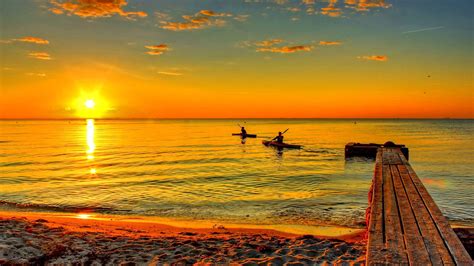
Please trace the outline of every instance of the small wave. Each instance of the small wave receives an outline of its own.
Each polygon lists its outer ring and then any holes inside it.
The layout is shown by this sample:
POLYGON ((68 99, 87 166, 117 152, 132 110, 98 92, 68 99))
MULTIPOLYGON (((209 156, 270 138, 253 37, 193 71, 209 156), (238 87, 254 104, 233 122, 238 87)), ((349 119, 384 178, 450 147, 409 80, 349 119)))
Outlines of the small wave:
POLYGON ((65 212, 71 212, 75 213, 80 212, 98 212, 119 213, 130 212, 127 210, 119 210, 112 208, 108 207, 96 206, 86 206, 88 205, 80 206, 56 205, 45 204, 25 203, 19 203, 0 200, 0 207, 14 208, 19 209, 30 209, 42 211, 65 212))
POLYGON ((25 161, 26 162, 13 162, 1 163, 0 166, 1 167, 19 166, 21 166, 34 164, 33 162, 29 162, 25 161))

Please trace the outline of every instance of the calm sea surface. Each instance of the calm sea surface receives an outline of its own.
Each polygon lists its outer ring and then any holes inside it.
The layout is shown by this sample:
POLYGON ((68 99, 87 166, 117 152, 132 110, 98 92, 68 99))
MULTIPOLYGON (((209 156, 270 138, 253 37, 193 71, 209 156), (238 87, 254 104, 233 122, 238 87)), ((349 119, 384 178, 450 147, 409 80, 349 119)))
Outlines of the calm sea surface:
POLYGON ((0 121, 0 208, 17 208, 40 211, 74 212, 87 210, 100 213, 214 221, 223 223, 313 225, 324 224, 363 227, 367 196, 374 168, 374 161, 360 159, 345 161, 344 156, 344 145, 349 142, 372 142, 381 143, 390 140, 407 145, 410 150, 410 162, 441 209, 454 224, 474 226, 474 120, 358 120, 356 124, 351 120, 248 120, 245 125, 249 133, 258 134, 259 138, 247 140, 243 145, 238 137, 232 137, 231 133, 239 131, 236 120, 123 120, 23 121, 0 121), (304 145, 304 149, 279 151, 262 145, 260 141, 288 128, 285 142, 304 145))

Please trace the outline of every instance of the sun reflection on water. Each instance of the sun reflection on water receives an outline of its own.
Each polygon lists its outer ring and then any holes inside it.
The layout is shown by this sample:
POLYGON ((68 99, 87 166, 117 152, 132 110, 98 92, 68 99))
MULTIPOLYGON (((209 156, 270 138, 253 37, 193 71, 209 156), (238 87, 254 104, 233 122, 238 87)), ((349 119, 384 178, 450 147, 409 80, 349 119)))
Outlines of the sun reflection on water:
MULTIPOLYGON (((86 133, 87 149, 86 151, 87 155, 87 160, 90 161, 94 160, 95 157, 94 154, 96 148, 95 139, 95 128, 94 119, 87 119, 87 129, 86 133)), ((95 166, 91 166, 89 170, 90 175, 94 175, 98 172, 97 171, 95 166)))
POLYGON ((89 159, 93 159, 94 158, 93 154, 95 150, 96 146, 95 147, 95 142, 94 138, 95 132, 94 119, 87 119, 87 144, 88 148, 87 152, 88 156, 87 158, 89 159))
POLYGON ((90 214, 82 213, 79 214, 78 213, 76 217, 80 219, 88 219, 92 216, 90 214))

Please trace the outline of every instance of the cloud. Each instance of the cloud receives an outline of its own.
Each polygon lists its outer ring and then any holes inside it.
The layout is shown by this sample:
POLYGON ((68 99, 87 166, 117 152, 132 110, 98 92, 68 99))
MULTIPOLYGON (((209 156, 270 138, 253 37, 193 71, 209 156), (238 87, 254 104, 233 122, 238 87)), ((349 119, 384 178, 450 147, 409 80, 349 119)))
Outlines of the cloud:
POLYGON ((248 41, 243 42, 243 45, 240 45, 240 47, 254 47, 256 52, 263 52, 280 53, 285 54, 306 51, 306 52, 311 51, 314 47, 310 45, 287 45, 277 46, 277 45, 285 43, 285 40, 276 38, 274 39, 265 40, 252 43, 248 41))
POLYGON ((291 12, 297 12, 301 11, 301 9, 297 7, 288 7, 287 10, 291 12))
POLYGON ((29 72, 31 73, 26 73, 26 75, 31 76, 42 77, 46 77, 46 74, 44 73, 37 73, 29 72))
POLYGON ((374 61, 378 61, 383 62, 388 61, 388 57, 384 55, 373 55, 369 56, 359 56, 356 58, 363 60, 374 61))
POLYGON ((246 15, 240 14, 241 15, 237 15, 233 17, 233 19, 239 21, 239 22, 243 22, 247 21, 247 20, 249 16, 250 15, 246 15))
POLYGON ((352 8, 358 11, 369 11, 369 9, 374 8, 387 8, 391 7, 391 4, 389 4, 385 3, 385 0, 346 0, 345 3, 347 8, 352 8))
POLYGON ((276 44, 282 43, 285 40, 279 39, 273 39, 269 40, 266 40, 258 42, 255 43, 256 46, 260 46, 267 47, 272 46, 276 44))
MULTIPOLYGON (((185 20, 182 22, 172 22, 164 20, 159 22, 162 24, 161 28, 174 31, 193 30, 198 29, 202 29, 214 26, 223 26, 228 22, 223 18, 228 17, 233 17, 233 15, 229 13, 218 13, 211 10, 202 10, 197 13, 193 15, 184 15, 181 17, 185 20)), ((238 15, 233 18, 238 21, 245 21, 249 15, 238 15)))
POLYGON ((198 14, 206 15, 204 16, 217 17, 230 17, 233 15, 229 13, 217 13, 211 10, 202 10, 198 12, 200 13, 198 14))
POLYGON ((272 47, 267 47, 257 48, 256 51, 259 52, 264 52, 281 53, 285 54, 289 53, 293 53, 303 51, 311 51, 313 48, 313 46, 303 45, 298 45, 296 46, 292 46, 272 47))
POLYGON ((126 0, 51 0, 50 3, 54 6, 48 10, 57 15, 65 13, 69 15, 75 15, 83 18, 87 18, 110 17, 114 15, 118 15, 126 18, 131 19, 139 17, 145 17, 148 15, 142 11, 135 11, 137 12, 123 10, 123 7, 128 6, 126 0))
POLYGON ((30 52, 29 55, 29 57, 42 60, 50 60, 52 59, 50 55, 48 53, 44 52, 30 52))
POLYGON ((321 8, 321 14, 326 15, 332 17, 338 17, 342 15, 341 9, 336 7, 335 6, 337 2, 337 0, 329 0, 328 6, 326 7, 321 8))
POLYGON ((168 13, 162 12, 157 12, 159 11, 155 12, 155 16, 160 20, 167 20, 171 19, 171 17, 168 13))
MULTIPOLYGON (((340 1, 344 5, 338 5, 338 0, 329 0, 328 5, 320 9, 320 14, 332 17, 338 17, 342 16, 343 12, 343 8, 349 9, 353 9, 357 11, 368 11, 375 8, 388 8, 392 5, 385 3, 385 0, 350 0, 340 1)), ((306 1, 302 1, 307 4, 312 1, 306 1)), ((307 13, 312 13, 310 9, 307 13)))
POLYGON ((7 44, 14 42, 25 42, 44 45, 45 44, 49 44, 49 41, 38 37, 27 36, 22 38, 16 39, 4 40, 0 40, 0 43, 7 44))
POLYGON ((162 75, 175 76, 180 76, 184 74, 179 72, 163 71, 158 71, 157 73, 162 75))
POLYGON ((169 46, 165 44, 160 44, 156 45, 145 46, 148 50, 146 53, 150 55, 160 55, 164 53, 165 52, 170 50, 169 46))
POLYGON ((335 46, 340 45, 343 43, 339 41, 321 41, 320 40, 319 45, 324 46, 335 46))
POLYGON ((49 44, 49 41, 38 37, 27 36, 19 39, 13 39, 14 41, 25 42, 33 43, 38 44, 49 44))

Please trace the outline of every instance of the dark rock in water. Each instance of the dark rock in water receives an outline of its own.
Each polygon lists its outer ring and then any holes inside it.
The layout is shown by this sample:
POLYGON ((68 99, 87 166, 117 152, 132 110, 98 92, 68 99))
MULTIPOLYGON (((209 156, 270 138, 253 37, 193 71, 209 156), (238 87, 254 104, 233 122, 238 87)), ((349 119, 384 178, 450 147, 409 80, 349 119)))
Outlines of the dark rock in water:
POLYGON ((273 248, 270 247, 265 245, 260 245, 262 246, 257 246, 256 250, 262 253, 269 253, 273 252, 273 248))
POLYGON ((471 257, 471 259, 474 259, 474 228, 453 228, 453 229, 461 241, 464 246, 471 257))
POLYGON ((197 233, 191 232, 182 232, 178 234, 181 234, 179 235, 193 236, 197 235, 197 233))
POLYGON ((296 238, 297 240, 310 239, 317 239, 312 235, 303 235, 301 236, 300 236, 296 238))
POLYGON ((47 220, 43 219, 38 219, 34 221, 40 223, 44 223, 49 222, 47 220))

